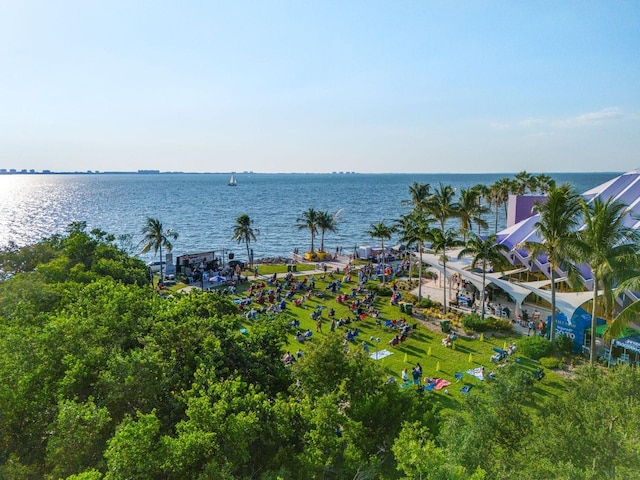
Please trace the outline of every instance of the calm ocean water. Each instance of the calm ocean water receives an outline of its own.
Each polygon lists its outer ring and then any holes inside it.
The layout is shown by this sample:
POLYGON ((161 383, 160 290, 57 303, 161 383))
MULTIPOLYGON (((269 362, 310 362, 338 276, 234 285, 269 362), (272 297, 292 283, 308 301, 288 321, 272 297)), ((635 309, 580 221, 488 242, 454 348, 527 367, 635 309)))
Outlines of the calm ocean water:
MULTIPOLYGON (((179 232, 179 238, 174 244, 174 255, 207 251, 232 251, 242 258, 246 257, 244 245, 230 241, 236 217, 245 213, 253 219, 260 232, 253 246, 256 258, 287 255, 295 248, 305 251, 310 247, 310 236, 307 230, 297 229, 296 219, 310 207, 331 212, 341 211, 338 232, 326 234, 325 248, 333 252, 338 245, 351 252, 355 246, 374 245, 378 242, 367 235, 370 225, 380 221, 391 222, 408 210, 401 202, 409 198, 408 187, 415 181, 437 186, 440 182, 452 185, 459 190, 480 183, 489 184, 510 174, 237 174, 238 187, 228 187, 229 176, 225 174, 88 174, 84 175, 0 175, 0 247, 12 241, 20 245, 30 244, 54 233, 62 233, 73 221, 86 221, 90 229, 99 228, 113 234, 132 234, 136 243, 142 238, 140 232, 148 216, 160 219, 166 227, 179 232)), ((557 182, 570 182, 580 193, 613 178, 620 173, 586 173, 550 174, 557 182)))

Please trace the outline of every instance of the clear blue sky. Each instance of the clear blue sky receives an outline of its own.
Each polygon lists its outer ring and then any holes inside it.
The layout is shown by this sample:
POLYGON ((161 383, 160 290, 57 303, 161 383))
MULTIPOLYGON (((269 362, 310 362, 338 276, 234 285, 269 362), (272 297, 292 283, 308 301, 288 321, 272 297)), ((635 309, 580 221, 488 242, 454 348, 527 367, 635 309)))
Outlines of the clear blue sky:
POLYGON ((148 169, 196 171, 317 172, 344 171, 377 172, 491 172, 626 171, 640 166, 640 3, 636 1, 383 1, 128 1, 0 0, 0 168, 71 170, 125 170, 148 169))

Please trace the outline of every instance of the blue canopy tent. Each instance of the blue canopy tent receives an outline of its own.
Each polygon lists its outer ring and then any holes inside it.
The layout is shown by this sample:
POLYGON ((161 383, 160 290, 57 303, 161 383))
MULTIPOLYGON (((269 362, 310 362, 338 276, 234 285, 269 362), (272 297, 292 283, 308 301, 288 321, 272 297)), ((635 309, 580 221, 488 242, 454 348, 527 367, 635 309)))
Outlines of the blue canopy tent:
MULTIPOLYGON (((562 313, 556 314, 556 337, 560 335, 565 335, 573 340, 573 352, 581 352, 583 348, 585 335, 585 331, 591 327, 591 314, 585 311, 583 308, 579 307, 574 312, 570 321, 568 321, 566 315, 562 313)), ((607 322, 599 317, 596 321, 598 325, 605 325, 607 322)), ((551 321, 551 316, 547 316, 547 330, 549 330, 551 321)))

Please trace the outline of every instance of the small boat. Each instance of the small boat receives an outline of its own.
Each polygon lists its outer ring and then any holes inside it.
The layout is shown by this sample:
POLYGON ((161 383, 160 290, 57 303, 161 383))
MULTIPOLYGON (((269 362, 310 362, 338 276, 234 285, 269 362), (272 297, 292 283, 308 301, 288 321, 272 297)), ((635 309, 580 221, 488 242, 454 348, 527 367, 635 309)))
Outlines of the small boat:
POLYGON ((234 175, 232 174, 228 184, 230 186, 237 186, 237 182, 234 175))

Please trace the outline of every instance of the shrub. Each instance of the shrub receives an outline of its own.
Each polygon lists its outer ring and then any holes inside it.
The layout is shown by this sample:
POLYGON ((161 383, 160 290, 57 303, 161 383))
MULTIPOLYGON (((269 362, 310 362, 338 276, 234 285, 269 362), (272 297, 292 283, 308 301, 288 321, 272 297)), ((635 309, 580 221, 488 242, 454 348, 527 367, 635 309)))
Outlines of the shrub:
POLYGON ((556 339, 556 345, 559 351, 566 354, 570 354, 572 350, 574 345, 572 340, 568 336, 564 335, 559 335, 556 339))
POLYGON ((392 296, 392 292, 391 288, 385 285, 373 285, 369 287, 368 287, 371 291, 375 293, 376 295, 384 297, 390 297, 392 296))
POLYGON ((524 337, 518 340, 518 349, 521 354, 533 360, 538 360, 543 357, 548 356, 551 352, 551 342, 545 338, 540 336, 530 336, 528 337, 524 337))
POLYGON ((462 319, 462 324, 465 331, 483 332, 489 329, 485 321, 481 320, 480 316, 476 313, 465 315, 462 319))
POLYGON ((435 301, 430 298, 422 298, 422 299, 419 304, 419 307, 424 308, 432 308, 436 307, 440 308, 442 307, 441 303, 435 301))
POLYGON ((492 318, 490 322, 491 326, 491 329, 494 330, 503 332, 507 332, 512 330, 513 325, 511 321, 503 319, 492 318))
POLYGON ((483 321, 478 314, 473 313, 464 316, 462 319, 462 324, 465 330, 465 331, 484 332, 491 330, 498 331, 510 331, 512 327, 511 321, 491 317, 487 317, 483 321))
POLYGON ((555 357, 543 357, 539 360, 541 365, 547 368, 552 369, 556 369, 560 368, 562 364, 561 360, 555 357))
POLYGON ((403 292, 402 295, 402 299, 400 299, 410 303, 417 304, 417 296, 409 292, 403 292))

